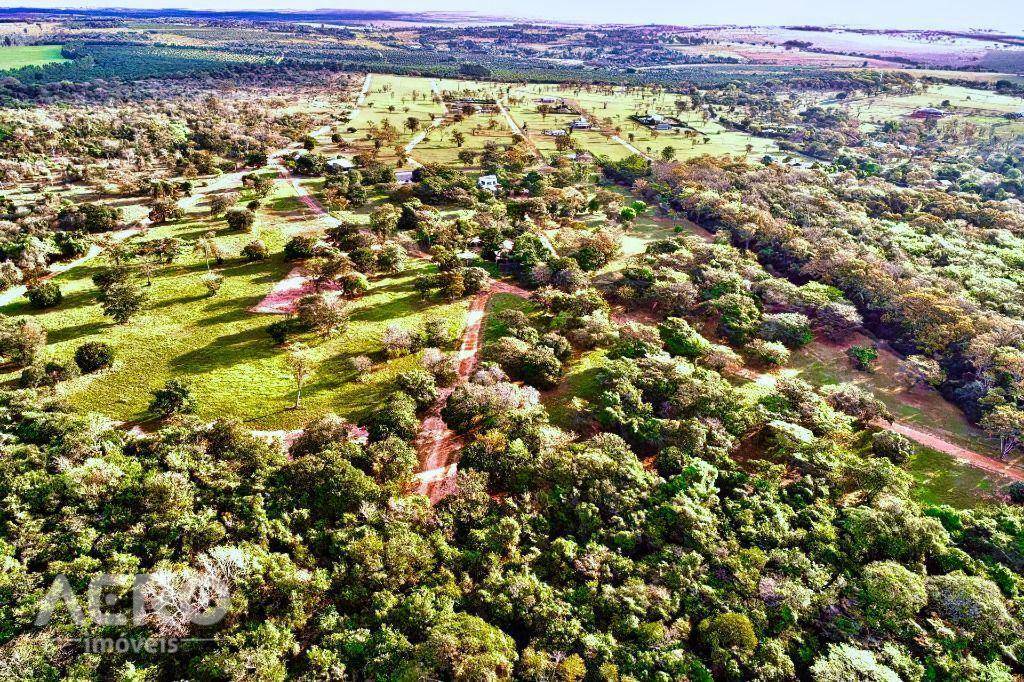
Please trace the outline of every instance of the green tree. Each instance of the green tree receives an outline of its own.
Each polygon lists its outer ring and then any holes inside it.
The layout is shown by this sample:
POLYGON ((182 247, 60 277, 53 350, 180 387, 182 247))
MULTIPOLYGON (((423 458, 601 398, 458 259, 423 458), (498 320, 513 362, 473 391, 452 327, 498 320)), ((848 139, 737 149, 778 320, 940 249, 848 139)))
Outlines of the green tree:
POLYGON ((110 317, 118 324, 127 324, 137 313, 141 311, 148 298, 144 290, 131 280, 115 282, 101 292, 101 303, 104 314, 110 317))

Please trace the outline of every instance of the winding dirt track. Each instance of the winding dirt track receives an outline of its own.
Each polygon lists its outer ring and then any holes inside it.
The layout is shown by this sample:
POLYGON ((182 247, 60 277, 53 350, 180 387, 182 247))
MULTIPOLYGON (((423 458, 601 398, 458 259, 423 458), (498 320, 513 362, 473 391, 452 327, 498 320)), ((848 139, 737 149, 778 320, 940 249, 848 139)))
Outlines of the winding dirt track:
POLYGON ((900 422, 875 422, 875 426, 903 435, 913 441, 949 455, 973 467, 1017 481, 1024 481, 1024 468, 1013 462, 1003 462, 946 441, 934 434, 921 430, 900 422))
MULTIPOLYGON (((417 493, 428 496, 433 504, 454 491, 459 453, 463 444, 462 439, 448 428, 440 413, 448 398, 454 389, 454 385, 441 391, 438 398, 421 423, 420 431, 416 439, 416 445, 420 455, 420 472, 415 475, 417 493)), ((516 285, 494 280, 487 290, 480 292, 471 302, 459 352, 458 384, 466 380, 476 367, 481 341, 481 333, 485 310, 490 297, 496 293, 509 293, 529 298, 530 292, 516 285)))
MULTIPOLYGON (((902 422, 894 421, 875 420, 870 424, 877 428, 898 433, 917 443, 948 455, 968 465, 993 474, 999 475, 1014 481, 1024 481, 1024 469, 1017 462, 1002 462, 989 456, 968 449, 946 440, 937 434, 923 430, 902 422)), ((746 368, 732 368, 732 373, 746 380, 772 386, 777 378, 775 375, 755 372, 746 368)))
MULTIPOLYGON (((423 419, 415 443, 420 456, 420 470, 415 476, 416 492, 428 496, 433 504, 455 491, 458 455, 463 442, 443 421, 440 412, 455 386, 441 390, 437 400, 423 419)), ((494 280, 487 289, 477 294, 471 302, 459 352, 459 381, 465 381, 475 368, 480 347, 480 338, 485 309, 490 297, 496 293, 509 293, 529 298, 530 292, 516 285, 494 280)), ((295 268, 253 310, 257 312, 289 313, 306 287, 306 277, 300 268, 295 268)), ((320 217, 329 215, 325 208, 300 183, 292 182, 297 196, 310 211, 320 217)), ((271 431, 259 433, 264 438, 295 438, 301 431, 271 431)), ((283 168, 279 168, 279 173, 283 179, 291 177, 283 168)))

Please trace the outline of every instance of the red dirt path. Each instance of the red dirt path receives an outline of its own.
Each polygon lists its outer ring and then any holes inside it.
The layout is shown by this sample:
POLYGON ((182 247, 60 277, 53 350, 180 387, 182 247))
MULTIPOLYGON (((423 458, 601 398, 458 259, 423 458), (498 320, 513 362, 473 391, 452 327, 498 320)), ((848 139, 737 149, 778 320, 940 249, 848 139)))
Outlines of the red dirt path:
MULTIPOLYGON (((420 471, 415 476, 417 493, 427 495, 433 504, 455 491, 458 455, 463 444, 462 439, 447 427, 440 413, 453 387, 441 390, 437 400, 423 419, 415 444, 420 454, 420 471)), ((480 345, 480 337, 486 304, 494 293, 509 293, 529 298, 530 292, 516 285, 494 280, 487 289, 479 293, 471 303, 459 353, 459 381, 465 381, 475 368, 480 345)), ((258 312, 289 313, 308 287, 304 273, 296 267, 252 310, 258 312)), ((298 183, 293 182, 298 197, 314 214, 321 215, 328 214, 321 204, 298 183)), ((279 175, 283 180, 290 177, 285 169, 279 167, 279 175)), ((299 432, 289 432, 288 436, 296 437, 299 432)))
MULTIPOLYGON (((415 477, 417 482, 416 493, 428 496, 432 504, 456 491, 457 462, 463 442, 461 438, 448 428, 440 413, 455 386, 441 390, 437 400, 423 420, 415 443, 420 454, 420 471, 415 477)), ((516 285, 494 280, 488 289, 478 294, 471 303, 459 353, 459 382, 465 381, 475 369, 479 350, 482 325, 486 306, 491 296, 496 293, 509 293, 529 298, 530 292, 516 285)))
MULTIPOLYGON (((919 429, 902 422, 889 422, 882 420, 876 420, 871 424, 877 428, 898 433, 919 444, 941 452, 975 468, 1016 481, 1024 481, 1024 469, 1017 462, 1002 462, 991 457, 954 444, 933 433, 919 429)), ((762 374, 743 367, 732 367, 729 371, 733 374, 749 381, 761 382, 772 381, 777 377, 771 374, 762 374)))
POLYGON ((900 434, 918 443, 949 455, 976 468, 1017 481, 1024 481, 1024 469, 1014 462, 1002 462, 992 458, 956 445, 928 432, 920 430, 901 422, 878 422, 874 425, 900 434))

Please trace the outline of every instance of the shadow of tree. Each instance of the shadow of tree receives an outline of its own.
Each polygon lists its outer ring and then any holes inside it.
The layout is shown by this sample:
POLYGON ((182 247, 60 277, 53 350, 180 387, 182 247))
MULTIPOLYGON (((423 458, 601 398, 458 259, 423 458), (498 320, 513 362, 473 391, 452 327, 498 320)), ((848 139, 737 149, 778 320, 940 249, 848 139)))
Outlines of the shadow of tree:
POLYGON ((172 359, 169 364, 171 368, 184 374, 202 374, 216 369, 233 366, 245 362, 264 359, 272 356, 281 351, 273 346, 270 339, 262 329, 255 328, 219 337, 206 346, 190 351, 172 359))
POLYGON ((109 320, 95 321, 56 329, 48 332, 48 343, 53 344, 68 341, 95 334, 108 327, 113 326, 113 322, 109 320))

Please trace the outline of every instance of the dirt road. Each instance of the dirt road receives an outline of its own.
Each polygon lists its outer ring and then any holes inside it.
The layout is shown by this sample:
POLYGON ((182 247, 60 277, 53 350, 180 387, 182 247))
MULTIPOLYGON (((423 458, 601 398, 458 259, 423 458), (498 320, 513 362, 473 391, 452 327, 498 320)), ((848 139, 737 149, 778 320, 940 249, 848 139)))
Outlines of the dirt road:
MULTIPOLYGON (((1015 462, 1002 462, 992 457, 973 451, 951 442, 936 434, 899 421, 889 422, 882 420, 875 420, 871 425, 877 428, 898 433, 917 443, 948 455, 970 466, 1017 481, 1024 481, 1024 468, 1015 462)), ((734 368, 731 373, 747 380, 769 387, 779 378, 775 375, 755 372, 746 368, 734 368)))
MULTIPOLYGON (((422 422, 416 443, 420 456, 420 471, 415 477, 417 483, 416 492, 428 496, 433 503, 454 492, 458 458, 463 443, 461 438, 447 427, 440 413, 454 387, 442 391, 422 422)), ((489 289, 478 294, 471 303, 459 352, 458 383, 466 381, 476 367, 481 343, 481 332, 487 303, 495 293, 509 293, 529 298, 530 292, 513 284, 495 281, 489 289)))

